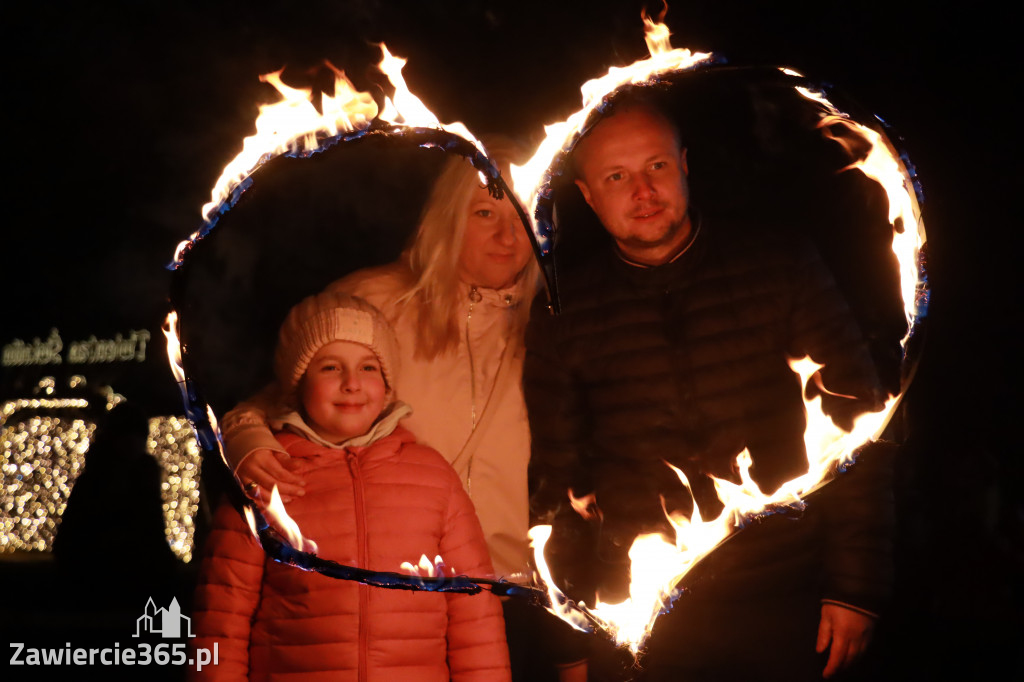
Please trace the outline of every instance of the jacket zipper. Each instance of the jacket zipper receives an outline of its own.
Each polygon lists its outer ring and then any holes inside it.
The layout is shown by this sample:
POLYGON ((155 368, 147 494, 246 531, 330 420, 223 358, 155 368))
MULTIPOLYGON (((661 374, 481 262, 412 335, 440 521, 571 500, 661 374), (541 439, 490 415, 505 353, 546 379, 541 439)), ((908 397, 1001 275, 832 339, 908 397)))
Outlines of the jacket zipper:
MULTIPOLYGON (((357 565, 361 568, 367 568, 368 550, 365 523, 365 505, 363 484, 356 454, 348 450, 347 457, 349 470, 352 475, 357 536, 357 565)), ((369 595, 368 586, 357 583, 357 588, 359 597, 358 626, 359 643, 358 648, 358 681, 367 682, 367 662, 369 595)))
MULTIPOLYGON (((483 298, 476 287, 472 287, 469 293, 469 305, 467 314, 465 331, 467 354, 469 360, 471 395, 471 435, 476 426, 477 418, 476 403, 477 405, 475 364, 471 340, 471 322, 475 304, 483 298)), ((473 461, 473 453, 471 453, 467 463, 466 480, 467 493, 472 497, 471 473, 473 461)))

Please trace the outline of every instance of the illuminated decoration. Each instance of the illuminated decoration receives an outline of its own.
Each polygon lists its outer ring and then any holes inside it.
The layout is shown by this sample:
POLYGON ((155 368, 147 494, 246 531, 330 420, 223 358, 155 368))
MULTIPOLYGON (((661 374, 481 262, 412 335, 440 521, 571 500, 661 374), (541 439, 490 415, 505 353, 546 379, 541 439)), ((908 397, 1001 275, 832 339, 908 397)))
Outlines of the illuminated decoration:
MULTIPOLYGON (((735 458, 742 483, 713 479, 723 510, 717 518, 704 520, 695 502, 692 518, 666 514, 676 534, 672 542, 658 534, 637 536, 630 550, 631 570, 630 597, 621 603, 575 604, 556 586, 543 554, 552 527, 539 525, 530 531, 540 581, 547 587, 552 612, 578 629, 590 631, 599 626, 620 645, 638 655, 659 615, 669 609, 679 594, 678 584, 699 561, 753 519, 786 508, 803 508, 805 496, 824 485, 853 461, 860 446, 881 436, 903 393, 890 397, 881 411, 859 415, 851 432, 842 431, 821 410, 820 399, 805 401, 808 474, 783 484, 773 496, 764 495, 748 474, 752 459, 745 450, 735 458)), ((670 85, 685 73, 711 62, 711 56, 670 49, 667 27, 644 16, 650 58, 621 69, 613 68, 606 76, 589 81, 582 87, 583 108, 564 122, 546 127, 547 137, 527 165, 511 168, 516 191, 531 209, 539 233, 550 234, 555 227, 552 182, 565 172, 573 148, 620 94, 630 89, 670 85)), ((904 366, 907 362, 907 342, 927 312, 927 290, 922 249, 926 240, 918 202, 919 190, 912 167, 883 134, 852 119, 829 102, 824 93, 791 69, 780 69, 785 77, 794 79, 794 90, 821 107, 819 129, 850 152, 854 150, 832 131, 838 126, 867 149, 843 171, 857 169, 883 187, 889 200, 889 219, 893 227, 892 247, 900 265, 901 288, 908 331, 902 341, 904 366)), ((811 380, 820 383, 819 366, 806 359, 790 363, 805 387, 811 380)), ((586 519, 597 499, 574 500, 571 490, 566 492, 575 509, 586 519)), ((682 472, 672 468, 687 491, 691 487, 682 472)), ((552 292, 552 312, 558 312, 557 292, 552 292)), ((912 373, 904 372, 905 383, 912 373)))
MULTIPOLYGON (((0 433, 3 451, 2 482, 0 499, 0 552, 11 552, 21 550, 50 551, 74 483, 84 468, 86 455, 96 425, 81 419, 34 416, 16 423, 3 422, 0 433)), ((45 407, 82 407, 79 401, 29 401, 29 403, 57 403, 45 407)), ((11 402, 4 405, 5 416, 11 402)))
POLYGON ((415 146, 438 149, 465 156, 479 172, 491 195, 498 199, 508 195, 526 230, 535 253, 539 259, 551 250, 547 238, 532 230, 532 223, 481 144, 462 123, 444 124, 409 90, 401 73, 406 61, 390 53, 385 45, 381 43, 382 58, 378 66, 395 89, 393 97, 385 97, 384 108, 379 112, 371 95, 357 90, 344 73, 327 63, 335 74, 335 95, 321 94, 320 112, 312 104, 312 90, 292 88, 282 82, 281 71, 261 76, 261 80, 274 86, 282 97, 278 102, 261 106, 256 123, 256 134, 245 138, 242 151, 228 163, 215 185, 210 202, 202 207, 202 226, 178 245, 169 269, 178 269, 188 251, 214 228, 220 216, 228 211, 251 184, 253 174, 269 160, 278 156, 308 157, 337 144, 382 136, 399 138, 415 146))
MULTIPOLYGON (((0 442, 3 448, 0 472, 0 553, 20 551, 50 552, 75 482, 87 464, 87 456, 97 425, 88 420, 32 414, 40 410, 80 410, 90 406, 85 398, 35 398, 6 401, 0 415, 0 442), (20 411, 32 415, 12 422, 11 417, 20 411)), ((183 417, 170 416, 150 418, 146 450, 161 467, 161 494, 167 542, 175 555, 185 562, 191 561, 194 542, 194 516, 199 501, 200 451, 190 427, 183 417)), ((126 399, 108 386, 100 389, 106 399, 104 409, 111 410, 126 399)), ((50 396, 54 393, 57 384, 52 377, 44 377, 35 389, 50 396)), ((75 374, 67 382, 73 388, 84 386, 87 379, 75 374)))
POLYGON ((200 494, 201 452, 190 425, 185 418, 174 416, 153 418, 149 419, 149 435, 147 441, 147 450, 156 460, 161 468, 161 495, 167 541, 173 552, 186 563, 191 561, 194 542, 195 523, 194 518, 199 504, 200 494))

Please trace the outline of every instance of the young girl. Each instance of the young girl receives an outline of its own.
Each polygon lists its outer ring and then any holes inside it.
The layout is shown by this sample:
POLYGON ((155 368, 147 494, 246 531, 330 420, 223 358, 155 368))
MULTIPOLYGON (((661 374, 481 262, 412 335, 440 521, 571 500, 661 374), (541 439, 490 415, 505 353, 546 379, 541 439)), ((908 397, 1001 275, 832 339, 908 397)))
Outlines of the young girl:
MULTIPOLYGON (((288 467, 307 481, 306 493, 286 506, 305 536, 317 542, 319 557, 376 571, 399 571, 400 564, 438 555, 458 574, 485 576, 493 574, 487 548, 472 505, 452 467, 435 451, 419 444, 398 422, 411 411, 394 397, 398 352, 393 331, 381 313, 360 298, 325 292, 299 302, 282 325, 274 366, 281 391, 279 409, 270 416, 277 439, 290 456, 288 467)), ((499 601, 490 593, 467 595, 380 589, 310 573, 269 560, 236 510, 225 504, 217 513, 197 589, 194 615, 197 647, 219 647, 219 664, 202 670, 203 679, 277 679, 284 675, 358 681, 509 680, 508 656, 499 601)))

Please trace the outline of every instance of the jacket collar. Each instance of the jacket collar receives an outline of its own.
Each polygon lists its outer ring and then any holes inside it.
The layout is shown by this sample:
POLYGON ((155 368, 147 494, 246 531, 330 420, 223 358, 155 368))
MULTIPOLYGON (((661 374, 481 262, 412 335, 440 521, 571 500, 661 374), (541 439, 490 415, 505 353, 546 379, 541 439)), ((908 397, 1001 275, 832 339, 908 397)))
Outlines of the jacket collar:
POLYGON ((634 263, 625 259, 613 245, 612 250, 611 267, 624 279, 639 288, 666 290, 674 289, 685 283, 702 261, 708 249, 710 239, 699 215, 694 214, 694 233, 686 246, 670 261, 661 265, 651 266, 634 263))
POLYGON ((463 282, 459 282, 460 300, 477 304, 482 303, 500 309, 508 309, 516 307, 522 300, 524 287, 521 276, 512 286, 500 289, 493 289, 473 286, 463 282))
POLYGON ((330 443, 319 436, 304 420, 301 414, 295 410, 270 419, 270 427, 275 430, 287 429, 311 442, 324 447, 337 450, 343 450, 355 447, 364 447, 372 444, 391 434, 399 425, 400 420, 412 413, 411 406, 397 400, 371 427, 367 433, 359 435, 337 444, 330 443))

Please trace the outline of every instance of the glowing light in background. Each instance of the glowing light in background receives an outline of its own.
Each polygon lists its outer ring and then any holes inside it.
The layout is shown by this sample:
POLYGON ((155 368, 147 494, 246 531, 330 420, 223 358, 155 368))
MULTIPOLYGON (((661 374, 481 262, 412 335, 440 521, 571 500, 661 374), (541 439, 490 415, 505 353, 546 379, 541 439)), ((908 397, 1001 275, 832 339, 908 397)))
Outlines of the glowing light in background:
MULTIPOLYGON (((11 552, 19 550, 50 551, 75 481, 84 469, 86 455, 96 424, 84 420, 43 416, 34 416, 15 423, 3 423, 0 438, 3 457, 0 496, 0 552, 11 552)), ((79 406, 60 404, 53 407, 74 407, 79 406)), ((7 414, 9 402, 3 410, 7 414)), ((61 403, 66 401, 45 401, 61 403)))
MULTIPOLYGON (((61 519, 76 481, 85 468, 97 425, 85 419, 34 414, 38 410, 72 410, 88 408, 90 402, 83 398, 34 398, 7 401, 3 404, 0 424, 0 554, 20 551, 49 552, 58 533, 61 519), (25 413, 26 417, 11 421, 15 413, 25 413)), ((194 517, 199 501, 200 451, 190 426, 183 417, 168 416, 150 418, 146 451, 161 467, 161 496, 167 542, 176 556, 187 563, 191 560, 194 541, 194 517)), ((126 399, 107 387, 105 408, 111 410, 126 399)), ((57 384, 50 376, 40 382, 39 390, 51 396, 57 384)), ((76 375, 69 379, 72 389, 85 383, 84 377, 76 375)))
POLYGON ((173 552, 186 563, 191 561, 194 544, 195 519, 200 499, 201 452, 190 425, 184 417, 168 416, 150 418, 147 450, 161 467, 161 495, 167 541, 173 552))

